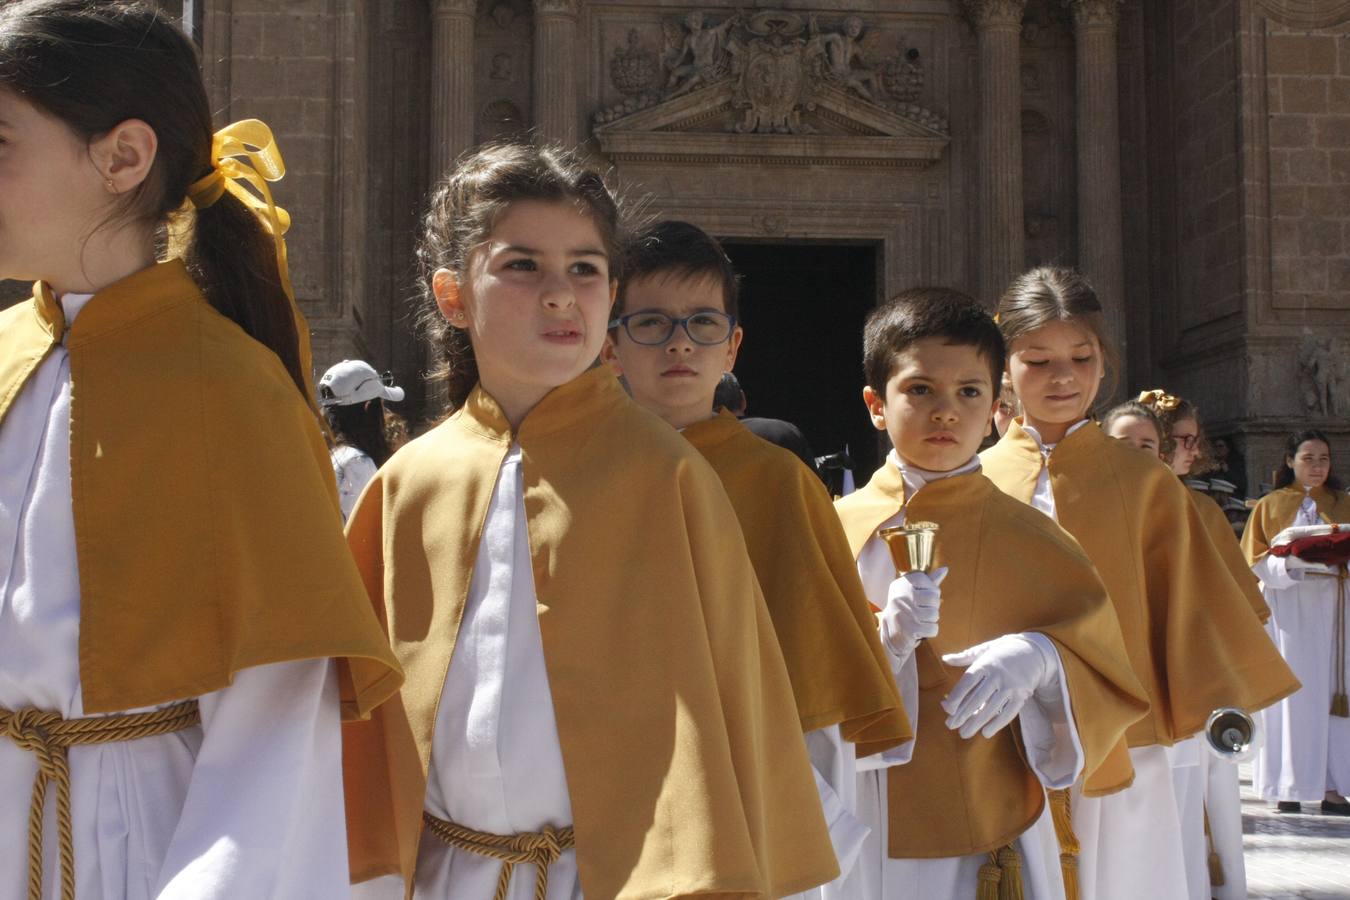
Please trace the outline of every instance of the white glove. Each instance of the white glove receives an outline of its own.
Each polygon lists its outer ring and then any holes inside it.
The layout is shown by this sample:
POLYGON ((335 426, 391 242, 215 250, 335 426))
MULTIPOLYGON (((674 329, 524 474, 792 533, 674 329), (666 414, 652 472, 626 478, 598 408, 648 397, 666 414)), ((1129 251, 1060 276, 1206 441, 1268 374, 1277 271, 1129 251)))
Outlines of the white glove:
POLYGON ((902 662, 908 658, 921 639, 936 637, 938 633, 938 623, 941 598, 939 587, 949 571, 946 567, 939 567, 931 575, 917 570, 897 577, 890 585, 886 605, 878 615, 881 638, 889 650, 902 662))
POLYGON ((1332 567, 1319 563, 1307 561, 1292 555, 1279 558, 1287 576, 1293 581, 1302 582, 1311 573, 1334 576, 1337 572, 1332 567))
POLYGON ((1036 643, 1018 634, 1003 636, 956 653, 943 655, 943 663, 954 666, 968 666, 967 670, 942 703, 942 707, 948 713, 947 728, 958 731, 963 739, 969 739, 979 732, 989 739, 1014 719, 1035 691, 1055 684, 1059 668, 1036 643))

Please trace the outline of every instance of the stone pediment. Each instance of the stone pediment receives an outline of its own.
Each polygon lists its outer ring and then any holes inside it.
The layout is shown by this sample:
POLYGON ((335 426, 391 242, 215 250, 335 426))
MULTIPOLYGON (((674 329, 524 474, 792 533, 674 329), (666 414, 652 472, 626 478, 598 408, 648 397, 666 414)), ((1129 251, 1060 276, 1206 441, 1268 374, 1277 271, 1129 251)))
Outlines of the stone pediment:
POLYGON ((688 16, 681 32, 668 24, 658 90, 655 63, 635 45, 629 55, 617 51, 613 70, 646 73, 646 90, 594 115, 594 134, 605 154, 617 161, 694 161, 861 166, 927 166, 939 160, 951 137, 944 118, 904 98, 905 74, 912 80, 914 65, 903 60, 877 63, 861 54, 861 21, 851 16, 837 33, 829 31, 795 13, 768 11, 742 22, 738 13, 717 26, 704 27, 702 17, 688 16))

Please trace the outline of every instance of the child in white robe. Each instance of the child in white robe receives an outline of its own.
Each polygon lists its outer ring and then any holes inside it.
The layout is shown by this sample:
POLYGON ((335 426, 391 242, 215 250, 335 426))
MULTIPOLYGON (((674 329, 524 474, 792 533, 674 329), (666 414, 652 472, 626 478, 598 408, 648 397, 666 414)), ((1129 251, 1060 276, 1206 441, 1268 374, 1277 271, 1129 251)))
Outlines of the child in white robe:
POLYGON ((981 474, 976 450, 991 424, 1004 350, 996 324, 974 302, 952 291, 920 288, 900 295, 870 316, 864 334, 865 399, 875 427, 886 432, 895 448, 868 485, 837 503, 866 590, 879 614, 881 636, 916 731, 915 741, 877 757, 859 759, 858 816, 872 828, 851 885, 855 896, 876 900, 907 898, 973 898, 982 881, 1020 880, 1021 895, 1040 900, 1065 896, 1057 842, 1044 789, 1066 789, 1090 766, 1096 768, 1146 706, 1127 660, 1114 613, 1090 564, 1062 531, 996 490, 981 474), (937 558, 951 562, 929 574, 915 570, 896 577, 897 561, 879 532, 914 518, 937 523, 937 558), (1055 574, 1038 584, 1007 572, 1011 565, 1032 555, 1055 574), (1016 719, 1022 751, 1003 730, 1016 719), (967 668, 958 680, 943 666, 967 668), (944 779, 951 782, 939 790, 925 785, 944 779))
POLYGON ((343 804, 339 720, 346 702, 359 714, 395 690, 400 678, 341 537, 337 500, 303 373, 306 356, 271 234, 282 213, 266 222, 226 189, 210 126, 210 112, 193 45, 175 25, 148 5, 48 2, 7 3, 0 11, 0 279, 37 280, 33 299, 0 313, 0 783, 10 801, 0 816, 0 899, 123 900, 345 896, 343 804), (155 264, 155 231, 191 196, 202 212, 178 219, 181 259, 155 264), (214 276, 200 288, 187 269, 214 276))
POLYGON ((1261 713, 1266 738, 1254 761, 1254 786, 1263 799, 1277 802, 1280 812, 1302 812, 1302 803, 1320 803, 1322 813, 1350 816, 1345 794, 1350 793, 1350 718, 1346 718, 1345 687, 1350 670, 1343 647, 1350 628, 1345 619, 1350 587, 1326 567, 1308 566, 1295 556, 1278 556, 1267 552, 1279 532, 1287 528, 1350 522, 1350 501, 1333 470, 1329 439, 1322 431, 1310 430, 1291 435, 1276 489, 1261 499, 1252 513, 1241 541, 1247 558, 1260 581, 1272 614, 1267 629, 1304 685, 1298 693, 1261 713))

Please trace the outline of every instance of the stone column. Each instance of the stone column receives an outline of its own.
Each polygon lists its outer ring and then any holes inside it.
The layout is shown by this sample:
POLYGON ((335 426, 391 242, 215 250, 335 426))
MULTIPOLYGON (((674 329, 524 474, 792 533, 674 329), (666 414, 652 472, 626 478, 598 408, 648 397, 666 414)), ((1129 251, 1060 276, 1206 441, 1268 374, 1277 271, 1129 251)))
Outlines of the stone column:
POLYGON ((1024 267, 1024 224, 1022 182, 1020 36, 1025 0, 965 0, 965 10, 976 30, 979 55, 979 195, 977 259, 979 267, 978 296, 985 303, 995 303, 1010 282, 1024 267))
POLYGON ((576 53, 579 0, 535 0, 534 19, 533 100, 533 124, 538 134, 545 140, 559 143, 569 148, 575 145, 578 139, 576 72, 579 64, 576 53))
POLYGON ((1066 0, 1073 14, 1076 43, 1076 93, 1079 268, 1093 283, 1102 302, 1108 331, 1123 360, 1127 359, 1125 327, 1119 105, 1117 57, 1117 25, 1121 0, 1066 0))
POLYGON ((449 172, 457 158, 474 144, 475 123, 474 100, 474 36, 476 0, 434 0, 431 4, 431 150, 429 157, 431 179, 433 183, 449 172))

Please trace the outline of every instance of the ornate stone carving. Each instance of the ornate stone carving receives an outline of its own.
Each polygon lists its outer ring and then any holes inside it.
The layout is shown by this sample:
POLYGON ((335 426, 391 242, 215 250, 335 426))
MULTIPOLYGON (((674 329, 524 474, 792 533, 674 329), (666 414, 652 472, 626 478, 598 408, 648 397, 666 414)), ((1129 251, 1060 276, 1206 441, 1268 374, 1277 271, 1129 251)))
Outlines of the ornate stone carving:
POLYGON ((1350 412, 1350 339, 1335 337, 1305 337, 1300 345, 1297 361, 1301 398, 1305 414, 1335 417, 1350 412))
POLYGON ((731 69, 733 55, 739 50, 739 46, 729 38, 729 32, 743 20, 738 12, 715 26, 707 26, 703 12, 696 10, 688 13, 684 18, 682 27, 667 23, 663 25, 666 45, 663 63, 670 74, 666 86, 667 95, 675 96, 718 81, 727 76, 731 69))
POLYGON ((495 137, 513 135, 524 130, 524 116, 521 110, 513 103, 507 100, 496 100, 487 104, 480 114, 480 122, 483 127, 483 133, 495 137))
POLYGON ((563 16, 576 17, 579 10, 579 0, 535 0, 535 8, 538 15, 545 16, 563 16))
POLYGON ((1026 0, 964 0, 964 10, 976 29, 1000 26, 1010 27, 1020 25, 1026 5, 1026 0))
POLYGON ((816 17, 813 13, 809 19, 810 48, 814 57, 817 51, 823 56, 826 63, 824 74, 826 79, 856 93, 866 99, 875 102, 885 90, 882 84, 883 72, 869 63, 863 53, 863 21, 858 15, 850 15, 845 18, 838 32, 824 32, 819 29, 816 17))
POLYGON ((516 12, 509 2, 499 2, 491 9, 490 16, 499 29, 506 30, 510 28, 516 17, 516 12))
POLYGON ((918 48, 910 48, 902 55, 897 55, 887 62, 883 71, 883 83, 888 94, 899 102, 912 104, 920 100, 926 83, 926 69, 918 48))
POLYGON ((1120 8, 1125 0, 1063 0, 1064 5, 1069 8, 1073 16, 1075 27, 1114 27, 1118 21, 1120 8))
POLYGON ((623 96, 630 97, 646 93, 652 89, 656 84, 659 73, 659 65, 655 53, 642 45, 641 36, 637 29, 630 29, 627 36, 627 46, 616 48, 610 63, 610 75, 612 84, 623 96))
POLYGON ((477 0, 433 0, 431 7, 431 15, 433 19, 448 17, 472 17, 476 14, 477 0))
POLYGON ((917 105, 926 84, 926 70, 918 49, 900 47, 889 53, 880 48, 881 33, 853 14, 824 27, 814 14, 806 18, 792 11, 764 10, 745 18, 737 12, 713 25, 702 11, 694 10, 677 22, 663 22, 664 48, 659 61, 665 73, 663 87, 653 88, 649 80, 652 66, 637 29, 629 30, 626 47, 616 48, 610 63, 611 81, 626 100, 595 115, 595 123, 603 125, 652 106, 718 86, 732 85, 731 105, 739 117, 727 127, 741 133, 813 134, 814 128, 803 121, 803 113, 815 110, 815 99, 821 90, 837 90, 945 133, 946 124, 941 117, 917 105))

